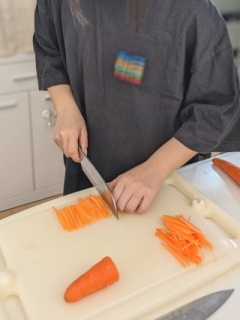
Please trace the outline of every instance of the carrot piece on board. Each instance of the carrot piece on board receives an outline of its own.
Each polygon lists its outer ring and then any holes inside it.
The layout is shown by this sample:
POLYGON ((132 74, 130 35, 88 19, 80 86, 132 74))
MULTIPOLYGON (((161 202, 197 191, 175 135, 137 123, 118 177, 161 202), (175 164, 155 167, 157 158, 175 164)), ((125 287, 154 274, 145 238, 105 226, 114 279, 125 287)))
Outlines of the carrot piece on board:
POLYGON ((111 258, 107 256, 100 261, 83 274, 72 283, 65 291, 64 298, 66 302, 75 302, 81 299, 110 285, 119 280, 119 274, 118 270, 116 266, 111 258))
POLYGON ((186 267, 187 265, 186 261, 174 250, 168 245, 167 245, 163 243, 160 244, 167 249, 180 263, 183 267, 186 267))
POLYGON ((190 219, 186 220, 182 214, 181 215, 171 216, 165 215, 160 219, 163 223, 168 229, 157 229, 155 235, 161 238, 165 243, 161 244, 178 259, 183 260, 185 264, 189 265, 189 260, 194 263, 198 265, 204 260, 204 256, 201 249, 204 245, 211 251, 213 248, 212 244, 207 240, 205 235, 203 234, 201 230, 191 223, 190 224, 190 219))
POLYGON ((96 220, 103 218, 103 219, 107 218, 111 216, 110 209, 104 201, 101 196, 90 195, 85 198, 77 198, 78 204, 74 205, 70 205, 64 208, 60 209, 53 208, 64 230, 68 231, 72 231, 85 226, 96 222, 96 220))
POLYGON ((201 233, 201 230, 195 226, 183 217, 179 215, 175 217, 177 218, 177 220, 181 221, 181 222, 191 229, 192 231, 201 233))
POLYGON ((237 166, 225 160, 218 158, 213 158, 212 161, 215 165, 221 168, 226 173, 239 185, 240 185, 240 167, 237 166))

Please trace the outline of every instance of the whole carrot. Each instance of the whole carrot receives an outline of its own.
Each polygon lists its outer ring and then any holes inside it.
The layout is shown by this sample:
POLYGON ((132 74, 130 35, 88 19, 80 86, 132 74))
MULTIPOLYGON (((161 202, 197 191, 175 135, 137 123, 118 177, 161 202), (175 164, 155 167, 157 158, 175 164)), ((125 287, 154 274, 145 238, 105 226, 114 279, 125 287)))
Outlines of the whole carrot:
POLYGON ((212 161, 215 165, 219 167, 223 170, 239 185, 240 185, 240 168, 237 166, 227 161, 223 160, 219 158, 213 158, 212 161))
POLYGON ((117 268, 111 258, 107 256, 100 261, 74 281, 66 290, 64 296, 66 302, 75 302, 81 299, 110 285, 119 280, 119 273, 117 268))

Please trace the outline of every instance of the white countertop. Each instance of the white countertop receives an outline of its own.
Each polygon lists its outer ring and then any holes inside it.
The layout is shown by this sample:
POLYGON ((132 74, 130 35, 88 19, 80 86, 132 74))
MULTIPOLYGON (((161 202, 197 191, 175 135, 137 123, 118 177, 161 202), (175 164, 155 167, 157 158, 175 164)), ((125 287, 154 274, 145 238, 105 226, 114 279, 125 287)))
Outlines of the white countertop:
MULTIPOLYGON (((211 158, 203 161, 186 166, 178 170, 179 175, 180 174, 210 199, 240 223, 240 187, 219 168, 213 165, 211 158)), ((240 265, 237 266, 226 273, 212 281, 208 284, 186 296, 174 303, 165 307, 164 312, 168 313, 168 312, 196 299, 211 293, 227 289, 235 289, 235 291, 225 304, 207 319, 212 320, 238 320, 240 312, 240 265)), ((235 165, 240 166, 240 152, 236 152, 232 153, 226 153, 219 156, 220 157, 235 164, 235 165)), ((148 315, 145 320, 156 320, 159 316, 158 312, 153 313, 148 315)), ((163 311, 161 308, 161 314, 163 311)))

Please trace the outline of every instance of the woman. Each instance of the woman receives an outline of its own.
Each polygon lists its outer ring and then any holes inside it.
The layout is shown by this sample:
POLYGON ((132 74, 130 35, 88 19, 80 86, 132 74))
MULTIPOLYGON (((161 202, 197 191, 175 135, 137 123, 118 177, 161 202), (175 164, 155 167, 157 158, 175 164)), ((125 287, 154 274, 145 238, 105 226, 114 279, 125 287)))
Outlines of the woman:
POLYGON ((78 148, 79 144, 111 187, 119 209, 129 212, 145 212, 166 178, 173 172, 199 153, 206 153, 214 151, 240 151, 239 116, 239 84, 231 45, 225 23, 209 0, 95 0, 38 0, 35 17, 35 30, 34 41, 40 90, 48 90, 52 98, 57 114, 57 120, 54 133, 54 139, 64 153, 66 169, 64 195, 92 186, 81 170, 78 148))

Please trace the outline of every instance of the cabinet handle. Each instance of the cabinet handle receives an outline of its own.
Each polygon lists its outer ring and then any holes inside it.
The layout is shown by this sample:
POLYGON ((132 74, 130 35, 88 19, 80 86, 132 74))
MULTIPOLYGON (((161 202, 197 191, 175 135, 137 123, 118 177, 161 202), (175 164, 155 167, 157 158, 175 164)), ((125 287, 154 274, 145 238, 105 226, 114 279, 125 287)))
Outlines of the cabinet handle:
POLYGON ((50 95, 46 95, 45 97, 45 101, 47 101, 51 100, 51 96, 50 95))
POLYGON ((13 76, 13 81, 17 82, 22 81, 33 79, 35 79, 37 77, 36 73, 28 73, 24 74, 17 74, 13 76))
POLYGON ((9 108, 16 107, 17 106, 17 102, 15 101, 7 101, 9 102, 0 103, 0 109, 9 108))
POLYGON ((41 114, 43 118, 47 120, 47 125, 50 127, 52 125, 51 120, 52 111, 49 109, 45 109, 41 112, 43 113, 41 114))

